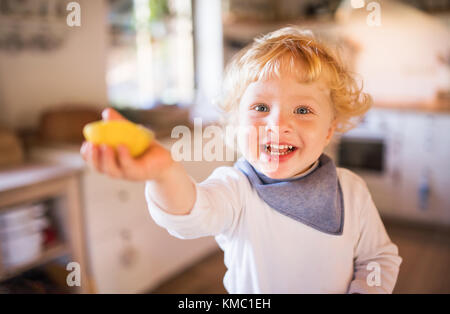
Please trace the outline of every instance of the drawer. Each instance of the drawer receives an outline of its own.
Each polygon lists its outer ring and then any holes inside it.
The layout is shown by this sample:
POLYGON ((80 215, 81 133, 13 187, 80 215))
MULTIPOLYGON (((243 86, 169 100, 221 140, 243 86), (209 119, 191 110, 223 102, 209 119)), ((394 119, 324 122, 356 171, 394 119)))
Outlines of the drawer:
POLYGON ((119 230, 103 241, 91 242, 91 261, 98 292, 103 293, 134 293, 145 292, 155 287, 160 283, 189 266, 219 248, 212 237, 190 240, 183 240, 172 237, 169 233, 151 221, 119 230))
POLYGON ((134 229, 132 230, 119 230, 103 241, 98 241, 90 242, 90 254, 93 276, 94 274, 95 283, 99 293, 136 293, 144 289, 151 284, 154 280, 155 273, 150 262, 150 253, 140 242, 140 230, 134 229))
POLYGON ((152 220, 148 212, 144 193, 145 187, 145 183, 141 182, 131 182, 112 179, 97 173, 87 173, 83 178, 83 192, 85 215, 85 219, 88 231, 88 235, 95 237, 102 234, 107 234, 114 230, 118 230, 136 221, 141 221, 152 220))

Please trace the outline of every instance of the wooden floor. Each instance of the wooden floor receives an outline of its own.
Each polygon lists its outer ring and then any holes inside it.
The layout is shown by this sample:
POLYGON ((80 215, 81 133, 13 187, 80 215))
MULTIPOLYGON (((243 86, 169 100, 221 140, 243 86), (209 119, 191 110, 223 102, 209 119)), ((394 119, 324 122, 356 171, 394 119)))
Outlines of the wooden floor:
POLYGON ((403 259, 400 269, 399 277, 393 293, 443 293, 450 294, 450 230, 433 227, 415 227, 393 224, 386 224, 386 228, 393 242, 398 245, 400 255, 403 259))
MULTIPOLYGON (((402 223, 385 221, 385 226, 391 239, 399 248, 400 255, 403 259, 394 293, 450 293, 450 230, 429 226, 420 226, 406 225, 402 223)), ((209 256, 184 272, 167 281, 151 292, 160 294, 171 293, 191 294, 226 293, 222 282, 226 269, 223 262, 223 252, 219 250, 217 252, 209 256)))

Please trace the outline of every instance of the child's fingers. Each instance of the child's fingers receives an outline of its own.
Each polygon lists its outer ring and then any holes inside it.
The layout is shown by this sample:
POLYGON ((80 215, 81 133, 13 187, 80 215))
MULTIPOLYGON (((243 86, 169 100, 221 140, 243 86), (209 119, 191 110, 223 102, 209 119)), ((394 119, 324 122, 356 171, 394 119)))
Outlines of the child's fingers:
POLYGON ((133 173, 136 166, 135 161, 131 155, 127 147, 123 145, 119 145, 117 148, 118 156, 118 163, 120 168, 123 171, 125 176, 129 176, 133 173))
POLYGON ((99 159, 98 148, 93 144, 89 142, 84 142, 80 150, 83 158, 88 164, 90 166, 96 170, 96 171, 100 171, 99 163, 99 159))
POLYGON ((106 145, 101 145, 101 160, 100 164, 103 172, 113 177, 117 177, 118 178, 122 177, 122 172, 119 167, 117 162, 114 150, 110 147, 106 145))
POLYGON ((90 142, 87 149, 88 151, 88 159, 95 170, 101 172, 100 165, 100 154, 98 146, 91 143, 90 142))

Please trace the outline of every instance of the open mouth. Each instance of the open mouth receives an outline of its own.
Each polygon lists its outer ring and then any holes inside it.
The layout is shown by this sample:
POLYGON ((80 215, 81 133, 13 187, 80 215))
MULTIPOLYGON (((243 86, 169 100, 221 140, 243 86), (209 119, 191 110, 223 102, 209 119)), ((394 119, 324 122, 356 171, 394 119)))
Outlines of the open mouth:
POLYGON ((281 156, 286 155, 291 153, 297 149, 295 146, 287 144, 288 145, 282 144, 279 145, 275 144, 264 144, 263 147, 264 152, 268 153, 268 154, 276 156, 281 156))

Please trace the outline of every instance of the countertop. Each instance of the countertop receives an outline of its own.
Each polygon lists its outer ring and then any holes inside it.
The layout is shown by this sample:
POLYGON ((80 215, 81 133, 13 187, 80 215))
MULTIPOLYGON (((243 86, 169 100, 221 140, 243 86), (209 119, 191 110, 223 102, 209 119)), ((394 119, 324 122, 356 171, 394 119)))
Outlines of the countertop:
POLYGON ((47 162, 31 161, 33 162, 27 162, 21 165, 15 166, 8 169, 0 170, 0 193, 6 192, 15 189, 36 184, 41 182, 59 178, 69 175, 77 173, 82 169, 74 165, 55 164, 47 162))
POLYGON ((437 113, 450 114, 450 101, 432 101, 430 102, 374 102, 373 108, 380 109, 402 110, 407 111, 415 111, 427 113, 437 113))

